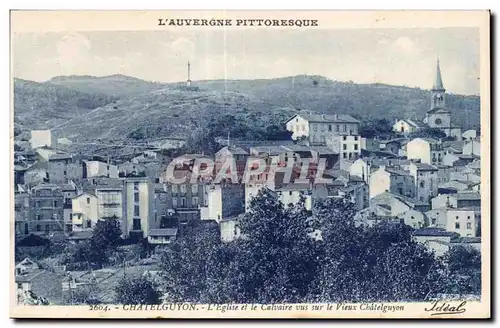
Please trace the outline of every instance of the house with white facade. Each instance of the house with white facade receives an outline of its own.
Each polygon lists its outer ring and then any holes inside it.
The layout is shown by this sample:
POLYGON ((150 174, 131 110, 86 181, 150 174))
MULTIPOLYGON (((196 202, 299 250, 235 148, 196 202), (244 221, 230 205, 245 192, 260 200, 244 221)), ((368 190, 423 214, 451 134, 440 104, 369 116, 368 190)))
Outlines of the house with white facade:
POLYGON ((407 158, 410 159, 420 160, 422 163, 434 165, 442 164, 445 153, 442 145, 440 141, 432 138, 416 138, 407 143, 406 148, 407 154, 407 158))
POLYGON ((359 126, 360 122, 356 119, 349 115, 343 114, 321 114, 309 112, 300 112, 291 117, 285 122, 287 130, 292 132, 292 139, 297 140, 305 138, 309 141, 310 145, 326 145, 327 140, 334 136, 343 135, 347 136, 359 134, 359 126))

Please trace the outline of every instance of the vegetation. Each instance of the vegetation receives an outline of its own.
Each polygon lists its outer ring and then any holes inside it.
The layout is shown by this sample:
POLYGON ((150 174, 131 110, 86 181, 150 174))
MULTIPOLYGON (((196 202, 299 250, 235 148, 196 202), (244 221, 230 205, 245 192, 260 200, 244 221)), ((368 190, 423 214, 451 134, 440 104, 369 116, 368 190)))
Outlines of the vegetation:
POLYGON ((477 284, 480 279, 480 264, 478 255, 466 249, 449 253, 445 259, 438 258, 424 246, 413 241, 411 237, 412 228, 399 222, 395 223, 382 222, 372 227, 357 227, 353 220, 355 211, 353 205, 341 199, 331 199, 315 205, 314 215, 304 209, 303 203, 285 208, 270 191, 263 191, 252 202, 250 210, 240 222, 240 229, 244 237, 230 243, 220 243, 215 233, 201 230, 177 239, 171 250, 162 255, 161 268, 163 282, 162 289, 166 294, 167 301, 179 301, 219 303, 343 302, 396 301, 421 301, 431 299, 441 293, 480 293, 477 284), (461 257, 467 259, 464 268, 456 264, 461 257), (320 239, 312 238, 318 230, 322 231, 320 239), (463 283, 447 283, 456 278, 463 283))
POLYGON ((151 277, 143 275, 135 275, 133 276, 124 276, 118 283, 115 289, 115 299, 117 304, 161 304, 161 292, 157 288, 151 277))

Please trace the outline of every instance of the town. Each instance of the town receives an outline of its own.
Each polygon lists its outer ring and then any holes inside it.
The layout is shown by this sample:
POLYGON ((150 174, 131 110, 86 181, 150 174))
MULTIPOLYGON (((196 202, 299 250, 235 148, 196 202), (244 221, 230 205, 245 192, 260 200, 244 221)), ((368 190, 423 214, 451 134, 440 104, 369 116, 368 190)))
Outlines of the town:
MULTIPOLYGON (((134 144, 132 152, 111 152, 104 156, 71 151, 49 130, 31 130, 30 149, 14 151, 15 279, 19 304, 62 304, 115 303, 123 285, 123 277, 137 275, 162 284, 161 266, 166 253, 176 252, 176 245, 183 245, 203 235, 199 230, 215 232, 220 245, 234 245, 245 240, 245 221, 249 215, 255 215, 256 202, 263 197, 272 197, 285 208, 302 206, 311 218, 315 215, 318 204, 326 200, 343 200, 355 210, 352 218, 356 229, 370 229, 382 224, 401 225, 409 229, 412 241, 422 246, 436 257, 443 257, 453 249, 463 249, 478 253, 481 249, 481 153, 480 130, 465 130, 454 121, 454 109, 446 107, 447 96, 438 59, 429 100, 429 109, 423 118, 403 117, 390 122, 392 130, 386 134, 363 135, 361 128, 362 121, 341 110, 328 114, 302 111, 283 119, 282 125, 290 135, 289 140, 244 140, 232 135, 216 137, 217 149, 214 155, 208 153, 182 153, 185 141, 170 139, 134 144), (89 286, 97 286, 95 292, 89 286)), ((321 242, 328 232, 320 228, 310 232, 311 239, 321 242)), ((197 88, 190 78, 189 65, 186 91, 197 88)), ((228 269, 223 266, 213 269, 220 275, 228 269)), ((268 298, 279 303, 284 298, 268 298)), ((185 301, 204 301, 194 297, 185 301)))

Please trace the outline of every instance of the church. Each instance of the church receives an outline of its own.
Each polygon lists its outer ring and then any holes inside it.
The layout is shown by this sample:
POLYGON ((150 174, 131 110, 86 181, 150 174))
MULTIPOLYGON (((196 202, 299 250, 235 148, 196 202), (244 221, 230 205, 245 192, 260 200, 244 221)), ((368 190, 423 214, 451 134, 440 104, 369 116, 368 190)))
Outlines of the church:
POLYGON ((430 110, 426 114, 424 121, 430 128, 437 128, 443 131, 447 137, 451 137, 461 141, 461 128, 458 126, 454 126, 451 119, 451 111, 446 108, 446 90, 444 87, 441 74, 439 59, 437 61, 436 77, 434 84, 431 90, 431 103, 430 110))

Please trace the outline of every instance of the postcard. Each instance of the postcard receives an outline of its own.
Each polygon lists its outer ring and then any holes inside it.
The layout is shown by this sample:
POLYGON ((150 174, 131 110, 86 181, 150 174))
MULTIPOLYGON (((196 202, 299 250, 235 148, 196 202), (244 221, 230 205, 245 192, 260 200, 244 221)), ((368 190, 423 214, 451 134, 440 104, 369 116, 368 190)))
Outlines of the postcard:
POLYGON ((371 318, 482 319, 491 317, 490 204, 490 11, 64 11, 12 10, 11 15, 11 211, 10 316, 14 318, 236 318, 371 318))

